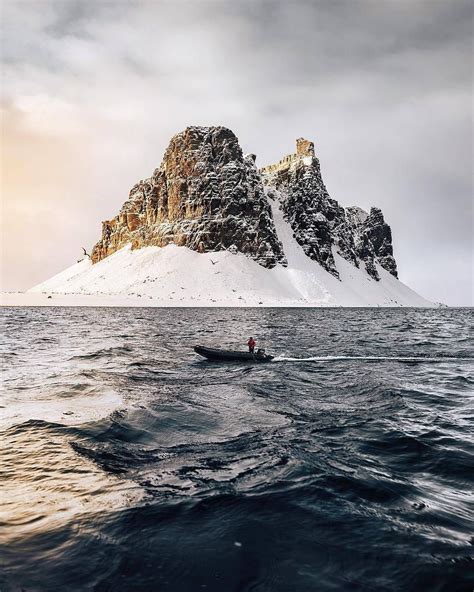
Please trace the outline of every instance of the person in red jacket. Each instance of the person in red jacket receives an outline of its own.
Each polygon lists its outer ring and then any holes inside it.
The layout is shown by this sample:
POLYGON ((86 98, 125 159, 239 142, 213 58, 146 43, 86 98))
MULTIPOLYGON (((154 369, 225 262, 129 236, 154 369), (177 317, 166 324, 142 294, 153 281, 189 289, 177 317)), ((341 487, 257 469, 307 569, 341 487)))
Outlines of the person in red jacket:
POLYGON ((256 342, 253 337, 250 337, 247 343, 249 350, 250 353, 254 353, 254 349, 255 349, 256 342))

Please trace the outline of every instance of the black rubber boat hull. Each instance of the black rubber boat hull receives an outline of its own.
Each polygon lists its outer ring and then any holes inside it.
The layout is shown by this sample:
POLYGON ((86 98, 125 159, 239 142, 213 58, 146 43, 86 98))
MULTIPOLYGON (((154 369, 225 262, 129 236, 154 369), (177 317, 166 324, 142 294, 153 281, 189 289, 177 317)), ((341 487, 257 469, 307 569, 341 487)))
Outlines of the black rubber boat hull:
POLYGON ((255 353, 226 350, 217 349, 200 346, 195 346, 193 351, 211 361, 230 362, 270 362, 274 357, 266 354, 259 354, 255 353))

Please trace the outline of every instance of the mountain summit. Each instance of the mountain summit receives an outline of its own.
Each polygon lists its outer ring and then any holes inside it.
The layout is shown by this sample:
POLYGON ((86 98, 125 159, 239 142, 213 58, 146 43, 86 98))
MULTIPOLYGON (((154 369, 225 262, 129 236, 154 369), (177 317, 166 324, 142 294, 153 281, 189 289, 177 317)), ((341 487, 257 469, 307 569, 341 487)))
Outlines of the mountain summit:
POLYGON ((375 261, 397 278, 397 267, 393 255, 391 231, 379 209, 373 207, 369 214, 358 208, 344 208, 330 197, 322 180, 319 161, 315 155, 313 143, 300 137, 296 142, 296 153, 286 156, 278 163, 256 170, 254 155, 244 156, 234 133, 225 127, 198 127, 192 126, 173 137, 165 153, 163 161, 150 178, 139 182, 132 189, 119 214, 113 220, 103 222, 102 237, 92 250, 92 261, 97 262, 130 243, 134 249, 146 246, 165 246, 171 243, 200 252, 225 250, 246 255, 268 268, 287 263, 282 245, 278 238, 267 196, 278 201, 286 220, 290 223, 297 241, 307 255, 334 276, 339 277, 332 250, 333 245, 341 255, 357 267, 362 264, 375 280, 379 279, 375 261))
POLYGON ((199 305, 376 306, 427 306, 431 304, 398 281, 397 265, 393 255, 391 230, 379 209, 374 207, 368 213, 356 206, 345 208, 329 196, 323 181, 313 142, 300 137, 296 142, 296 153, 285 156, 278 163, 257 169, 254 154, 244 156, 234 132, 224 127, 203 127, 191 126, 172 138, 160 165, 149 178, 136 183, 119 212, 113 219, 103 222, 101 239, 94 247, 89 258, 31 290, 43 292, 144 297, 159 305, 199 305))
POLYGON ((243 253, 265 267, 272 268, 278 263, 285 263, 284 254, 276 233, 269 204, 265 196, 261 178, 255 168, 255 159, 252 155, 244 157, 236 136, 226 127, 200 127, 192 126, 173 137, 166 151, 161 165, 150 178, 135 184, 120 212, 114 219, 103 223, 102 238, 95 246, 92 253, 92 261, 96 263, 129 243, 135 248, 147 246, 165 246, 171 243, 200 252, 228 250, 233 253, 243 253))
POLYGON ((321 176, 319 160, 315 155, 313 142, 301 138, 296 141, 296 153, 286 156, 278 163, 263 168, 259 171, 266 187, 268 196, 278 200, 285 218, 290 224, 296 240, 307 255, 336 277, 340 276, 334 260, 333 247, 344 258, 357 267, 362 264, 373 279, 380 280, 375 264, 377 262, 394 276, 398 277, 396 264, 393 254, 391 229, 385 222, 381 211, 377 208, 372 208, 369 214, 357 207, 342 208, 336 200, 330 198, 321 176))

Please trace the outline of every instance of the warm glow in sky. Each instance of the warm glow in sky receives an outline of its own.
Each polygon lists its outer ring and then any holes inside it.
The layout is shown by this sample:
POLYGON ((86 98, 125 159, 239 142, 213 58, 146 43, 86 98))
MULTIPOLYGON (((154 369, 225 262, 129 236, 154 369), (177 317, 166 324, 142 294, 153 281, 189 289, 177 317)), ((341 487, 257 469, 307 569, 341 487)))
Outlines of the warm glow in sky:
POLYGON ((188 125, 226 125, 236 133, 245 152, 256 152, 259 166, 275 161, 293 150, 295 137, 314 139, 328 191, 343 205, 379 206, 392 228, 400 279, 426 297, 452 304, 472 304, 472 2, 463 0, 406 2, 394 1, 233 2, 221 1, 169 2, 5 1, 2 12, 2 290, 24 290, 77 261, 83 245, 89 250, 100 236, 101 220, 115 216, 135 181, 148 177, 159 164, 170 137, 188 125))

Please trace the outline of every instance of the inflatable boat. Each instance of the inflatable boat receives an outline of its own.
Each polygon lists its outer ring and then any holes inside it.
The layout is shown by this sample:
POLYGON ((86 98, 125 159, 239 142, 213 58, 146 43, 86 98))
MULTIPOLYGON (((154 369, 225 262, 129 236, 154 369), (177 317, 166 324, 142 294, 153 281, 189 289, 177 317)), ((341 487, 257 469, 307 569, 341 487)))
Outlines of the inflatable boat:
POLYGON ((211 361, 241 361, 268 362, 272 360, 274 356, 271 356, 265 353, 265 350, 260 349, 254 353, 210 348, 202 346, 195 346, 193 351, 211 361))

